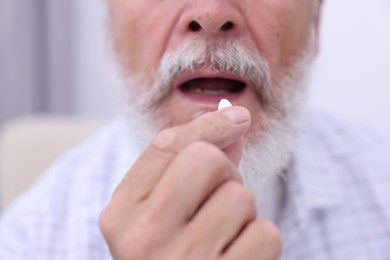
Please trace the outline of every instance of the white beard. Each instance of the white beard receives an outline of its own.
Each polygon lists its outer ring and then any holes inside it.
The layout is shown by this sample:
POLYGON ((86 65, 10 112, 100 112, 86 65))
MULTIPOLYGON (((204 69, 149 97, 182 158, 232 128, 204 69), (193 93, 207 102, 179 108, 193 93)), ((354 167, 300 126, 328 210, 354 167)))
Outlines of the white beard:
MULTIPOLYGON (((263 129, 258 129, 254 136, 249 137, 245 143, 243 156, 239 167, 239 171, 243 178, 245 183, 261 183, 271 176, 279 174, 287 167, 290 161, 297 133, 299 117, 306 100, 306 93, 310 66, 314 56, 314 34, 312 33, 309 37, 306 49, 299 58, 289 66, 284 73, 284 78, 279 82, 277 87, 283 91, 278 100, 273 100, 268 110, 265 110, 262 120, 263 129)), ((128 102, 127 113, 131 138, 130 137, 132 147, 142 152, 153 138, 164 126, 161 120, 157 119, 158 111, 158 106, 156 106, 161 97, 167 94, 168 90, 166 86, 167 77, 171 78, 175 75, 172 75, 159 77, 166 83, 156 84, 150 92, 141 97, 135 93, 129 92, 130 102, 128 102)), ((131 90, 134 86, 143 84, 142 80, 132 77, 126 80, 126 89, 131 90)), ((261 79, 265 82, 270 82, 270 79, 261 79)), ((258 91, 267 91, 263 89, 258 91)))
POLYGON ((245 142, 243 155, 239 167, 239 171, 246 185, 263 183, 269 178, 278 174, 282 174, 291 162, 293 150, 299 129, 300 117, 305 106, 310 75, 311 56, 307 55, 302 57, 291 66, 285 77, 279 85, 279 88, 285 91, 282 96, 282 102, 284 113, 276 115, 269 115, 265 117, 266 131, 256 131, 255 136, 251 137, 249 141, 245 142))

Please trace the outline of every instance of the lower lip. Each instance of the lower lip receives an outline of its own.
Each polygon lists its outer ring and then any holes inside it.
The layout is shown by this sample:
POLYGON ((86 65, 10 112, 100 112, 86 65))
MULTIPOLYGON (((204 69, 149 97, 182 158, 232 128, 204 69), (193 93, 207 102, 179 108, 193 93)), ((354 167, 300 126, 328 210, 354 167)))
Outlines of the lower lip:
POLYGON ((227 99, 232 102, 236 101, 241 98, 249 91, 249 87, 247 86, 244 90, 236 93, 228 93, 213 95, 209 95, 201 93, 187 92, 180 90, 182 89, 176 88, 175 92, 185 98, 190 100, 194 102, 209 103, 218 104, 219 101, 223 98, 227 99))

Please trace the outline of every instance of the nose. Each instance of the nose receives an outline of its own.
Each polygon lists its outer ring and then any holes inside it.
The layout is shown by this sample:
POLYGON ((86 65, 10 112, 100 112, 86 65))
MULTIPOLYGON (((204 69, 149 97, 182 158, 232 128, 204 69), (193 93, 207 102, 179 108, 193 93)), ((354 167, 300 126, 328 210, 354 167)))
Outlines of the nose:
POLYGON ((230 21, 227 21, 222 24, 224 25, 219 26, 217 23, 216 26, 210 26, 210 24, 201 23, 203 24, 203 26, 197 21, 196 20, 192 20, 188 25, 189 30, 194 32, 204 30, 209 33, 220 31, 228 31, 234 28, 234 22, 230 21))
POLYGON ((229 1, 223 0, 203 0, 198 1, 190 1, 193 3, 188 6, 181 20, 182 28, 187 32, 209 34, 207 35, 226 34, 236 31, 237 32, 242 26, 242 16, 238 8, 229 1))

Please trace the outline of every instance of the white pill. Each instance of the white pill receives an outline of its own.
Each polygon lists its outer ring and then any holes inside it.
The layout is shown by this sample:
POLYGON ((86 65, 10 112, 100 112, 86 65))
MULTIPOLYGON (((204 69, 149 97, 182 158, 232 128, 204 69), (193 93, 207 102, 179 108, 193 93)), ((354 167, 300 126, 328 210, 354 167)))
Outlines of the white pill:
POLYGON ((218 106, 218 110, 220 110, 227 107, 231 107, 233 105, 226 99, 221 99, 218 106))

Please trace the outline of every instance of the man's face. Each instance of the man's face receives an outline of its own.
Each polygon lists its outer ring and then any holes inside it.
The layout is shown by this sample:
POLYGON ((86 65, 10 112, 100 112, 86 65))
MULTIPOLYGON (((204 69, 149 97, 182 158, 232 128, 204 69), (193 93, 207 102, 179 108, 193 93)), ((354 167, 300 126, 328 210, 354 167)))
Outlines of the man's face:
POLYGON ((321 0, 144 0, 109 0, 110 22, 115 48, 130 97, 129 118, 137 117, 137 124, 132 127, 132 133, 137 136, 137 144, 142 150, 159 129, 186 123, 203 113, 216 110, 219 99, 227 98, 235 105, 245 106, 251 112, 252 124, 247 136, 243 158, 240 164, 240 171, 245 179, 261 179, 281 171, 290 162, 296 127, 295 123, 302 101, 308 67, 316 52, 317 44, 317 23, 321 0))
MULTIPOLYGON (((111 27, 114 39, 114 45, 126 77, 137 78, 136 84, 129 87, 140 97, 154 86, 162 57, 181 48, 185 44, 207 45, 211 48, 223 47, 224 43, 233 41, 245 48, 251 54, 260 54, 268 65, 271 93, 276 99, 284 89, 278 89, 285 72, 289 66, 302 56, 307 47, 309 35, 312 29, 316 28, 312 0, 157 0, 110 0, 111 27)), ((250 110, 253 120, 252 129, 261 126, 262 114, 266 108, 261 96, 251 82, 231 71, 222 71, 200 63, 198 67, 178 73, 169 81, 169 90, 158 105, 159 116, 167 127, 188 122, 203 111, 215 110, 218 102, 222 98, 227 98, 235 105, 244 106, 250 110)))

